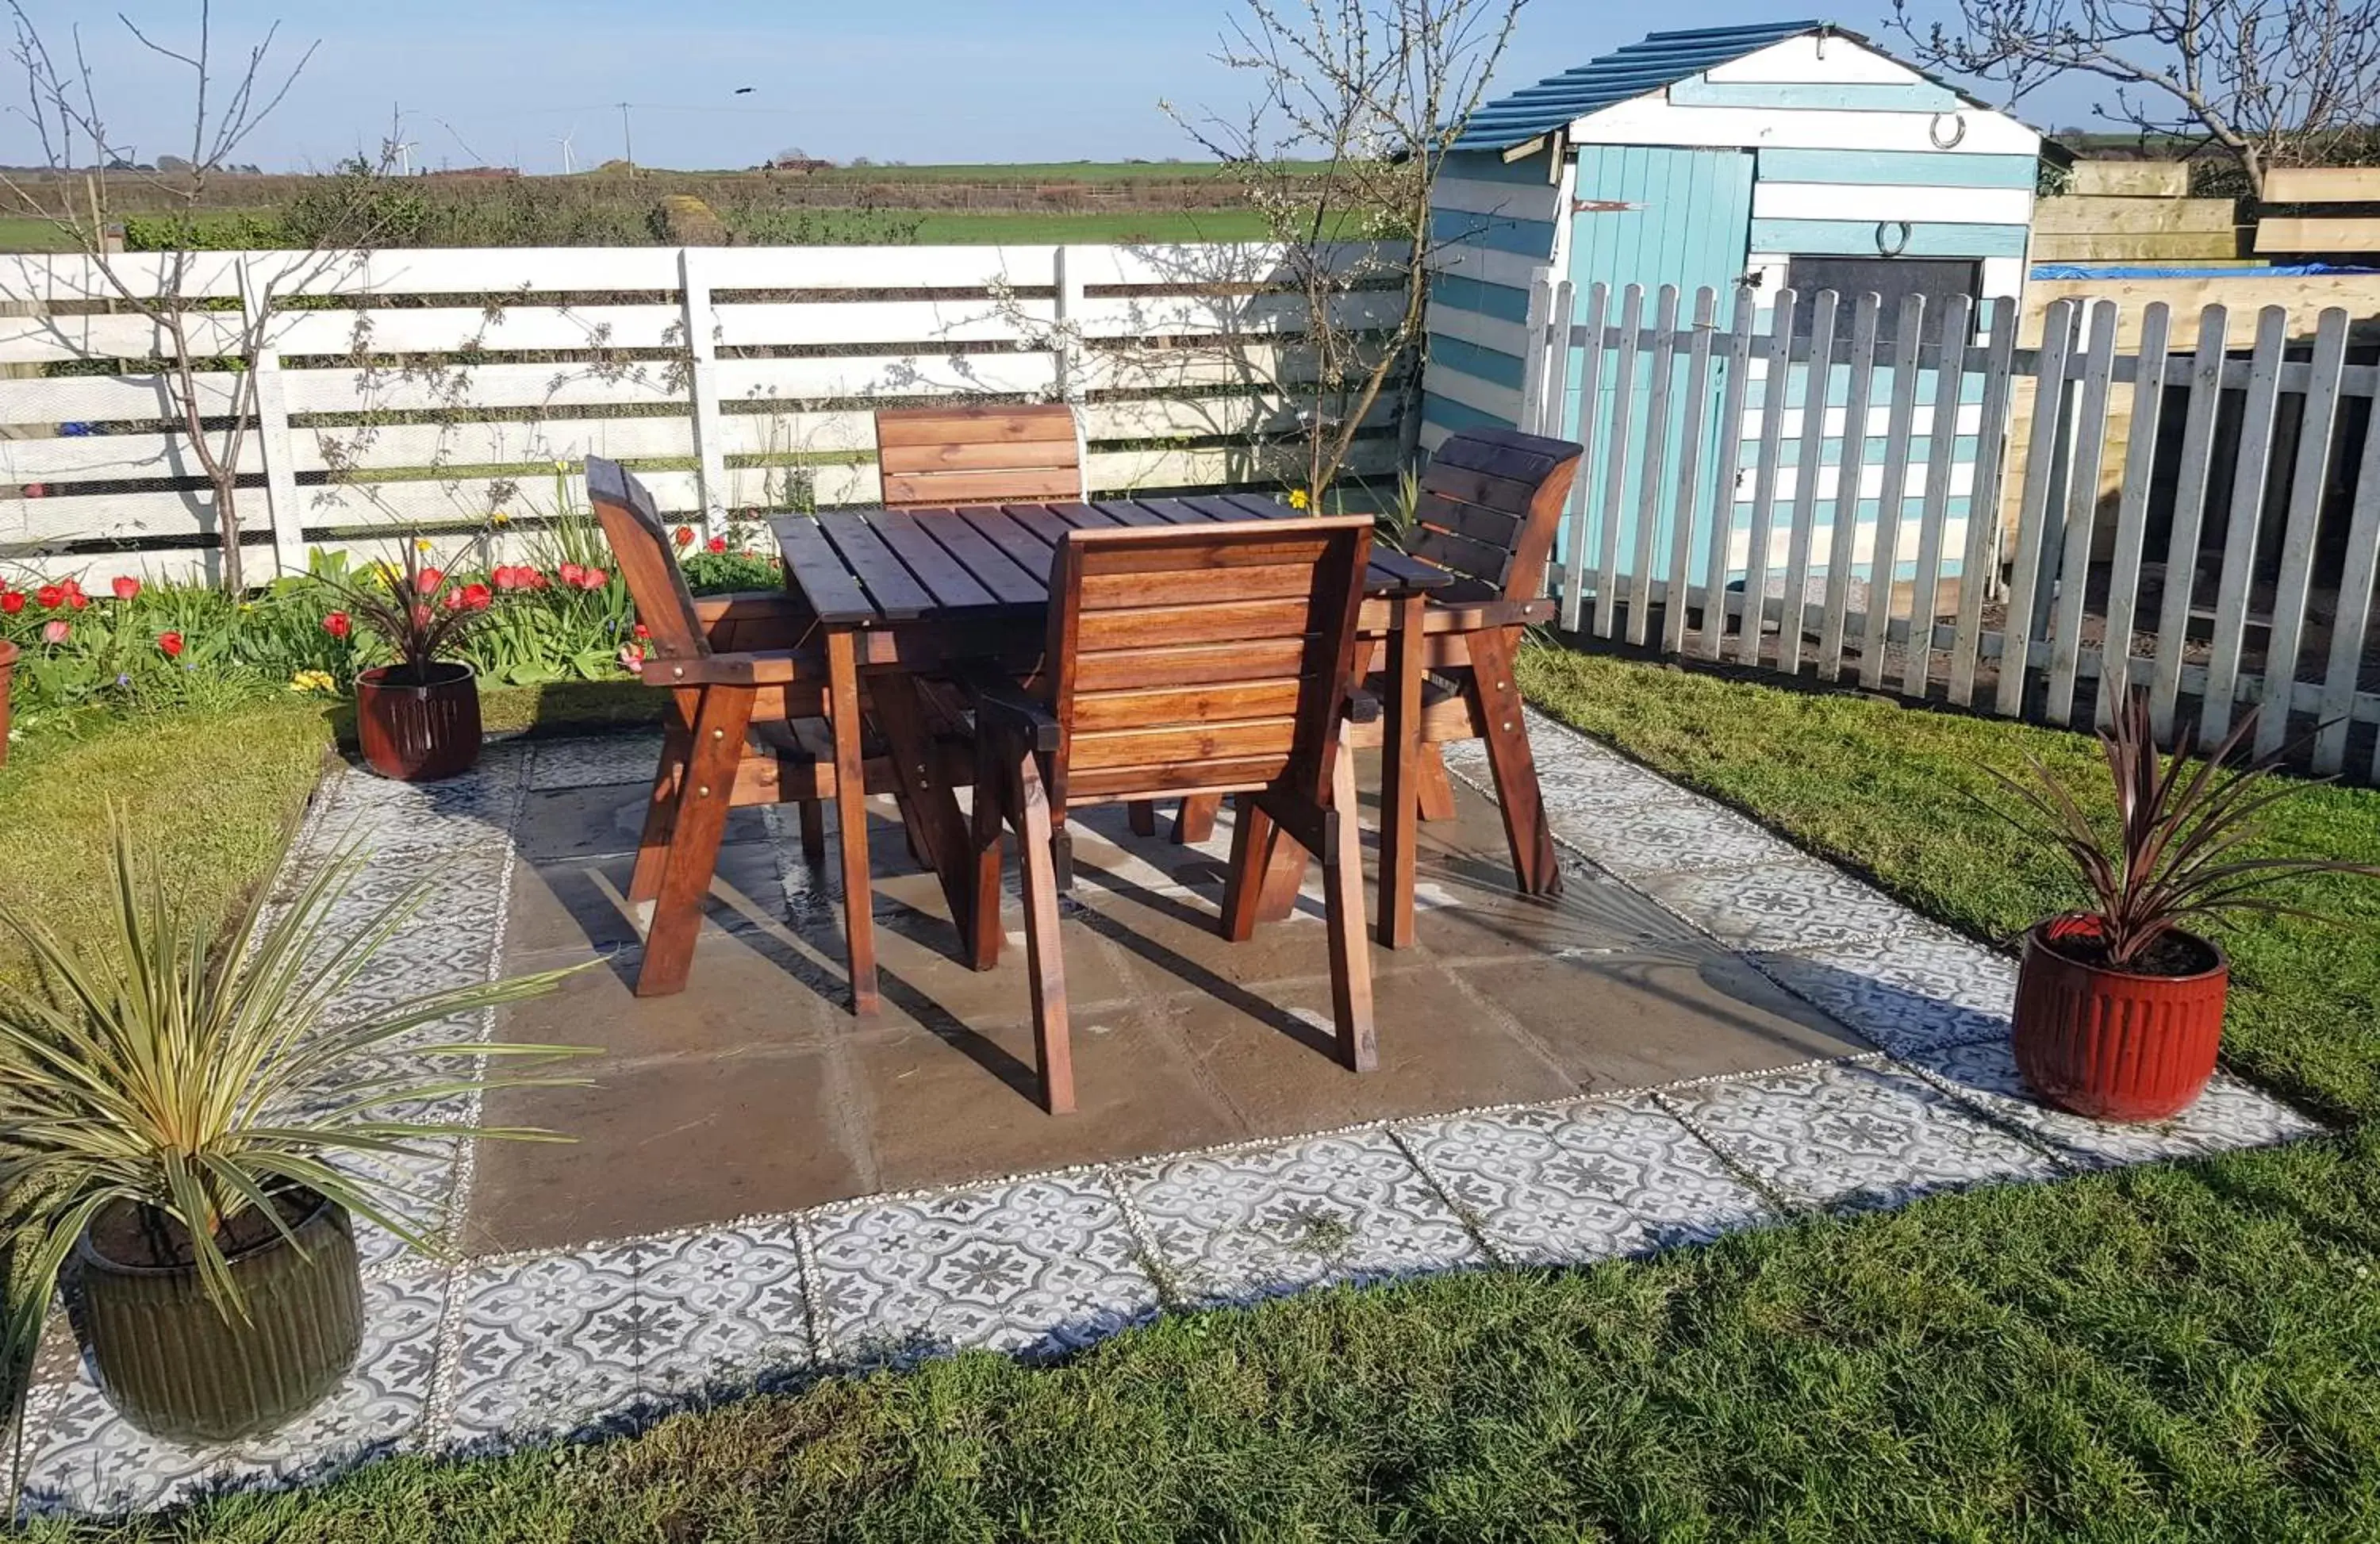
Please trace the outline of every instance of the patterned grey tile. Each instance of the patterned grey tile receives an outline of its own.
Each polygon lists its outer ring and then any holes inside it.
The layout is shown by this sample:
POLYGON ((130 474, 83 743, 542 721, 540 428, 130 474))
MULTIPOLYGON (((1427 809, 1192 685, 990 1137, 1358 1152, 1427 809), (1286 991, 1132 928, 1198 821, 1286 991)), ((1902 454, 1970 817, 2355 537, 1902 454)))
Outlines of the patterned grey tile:
POLYGON ((1864 1210, 1893 1206, 1937 1190, 2000 1181, 2051 1179, 2060 1171, 2046 1155, 1976 1119, 1937 1088, 1906 1070, 1873 1061, 1830 1064, 1698 1086, 1659 1096, 1732 1163, 1791 1204, 1864 1210))
POLYGON ((1485 1258, 1463 1224, 1388 1134, 1377 1131, 1318 1137, 1274 1148, 1167 1160, 1135 1166, 1118 1173, 1118 1183, 1150 1234, 1160 1262, 1183 1299, 1206 1303, 1232 1302, 1286 1293, 1325 1282, 1370 1280, 1483 1263, 1485 1258))
POLYGON ((527 747, 516 744, 487 746, 478 767, 455 777, 425 784, 397 783, 359 768, 349 768, 323 807, 320 829, 322 839, 335 845, 358 844, 378 854, 417 849, 449 850, 506 843, 528 758, 527 747))
POLYGON ((669 1400, 747 1390, 807 1369, 812 1361, 809 1318, 794 1225, 790 1222, 707 1231, 644 1244, 639 1295, 658 1314, 659 1343, 645 1361, 641 1376, 646 1394, 669 1400))
POLYGON ((2014 999, 2017 963, 1952 934, 1931 928, 1884 938, 1794 953, 1768 953, 1753 955, 1755 965, 1779 983, 1897 1055, 2006 1036, 2014 999))
POLYGON ((1586 819, 1554 819, 1558 837, 1609 872, 1625 879, 1646 874, 1788 864, 1803 857, 1791 844, 1750 821, 1702 799, 1684 798, 1614 808, 1586 819))
POLYGON ((2201 1157, 2232 1149, 2274 1145, 2320 1134, 2322 1125, 2241 1080, 2218 1073, 2199 1100, 2178 1116, 2159 1123, 2106 1123, 2056 1110, 2042 1102, 2024 1084, 2005 1035, 1996 1039, 1927 1051, 1906 1058, 1921 1072, 1983 1112, 2028 1132, 2068 1163, 2087 1171, 2155 1161, 2201 1157))
MULTIPOLYGON (((455 1222, 455 1198, 461 1146, 460 1138, 437 1138, 411 1144, 417 1150, 402 1153, 331 1153, 323 1160, 333 1167, 375 1183, 374 1195, 391 1210, 434 1245, 449 1241, 455 1222)), ((368 1275, 422 1269, 432 1262, 395 1233, 370 1219, 358 1217, 352 1220, 358 1253, 368 1275)))
POLYGON ((598 737, 531 741, 526 784, 530 790, 551 790, 619 784, 649 783, 657 770, 662 742, 659 734, 625 733, 598 737))
POLYGON ((1114 1194, 1096 1179, 1050 1175, 955 1193, 850 1204, 805 1216, 816 1269, 811 1283, 821 1351, 829 1361, 846 1363, 900 1359, 978 1346, 1029 1355, 1080 1347, 1151 1316, 1159 1295, 1114 1194))
POLYGON ((1914 914, 1840 871, 1810 858, 1750 869, 1639 875, 1629 882, 1726 945, 1741 950, 1797 950, 1847 942, 1915 930, 1923 926, 1914 914))
POLYGON ((456 1275, 456 1350, 448 1419, 436 1437, 445 1446, 507 1446, 580 1431, 613 1429, 654 1412, 716 1396, 743 1392, 808 1368, 812 1358, 797 1246, 789 1223, 722 1228, 468 1266, 456 1275))
POLYGON ((1507 1262, 1535 1264, 1582 1262, 1707 1241, 1725 1232, 1757 1224, 1774 1216, 1768 1205, 1657 1100, 1640 1097, 1457 1117, 1401 1127, 1398 1133, 1439 1186, 1507 1262))
POLYGON ((311 1482, 411 1441, 422 1423, 436 1360, 444 1273, 419 1271, 365 1283, 365 1337, 356 1366, 327 1401, 274 1434, 229 1446, 196 1448, 149 1438, 121 1419, 84 1370, 56 1394, 47 1419, 38 1429, 20 1504, 31 1514, 115 1514, 143 1510, 217 1490, 277 1487, 311 1482))
POLYGON ((634 1246, 594 1246, 576 1251, 468 1266, 455 1272, 452 1385, 444 1426, 431 1436, 442 1445, 525 1442, 595 1429, 636 1405, 639 1393, 638 1363, 653 1348, 651 1318, 639 1308, 634 1246))

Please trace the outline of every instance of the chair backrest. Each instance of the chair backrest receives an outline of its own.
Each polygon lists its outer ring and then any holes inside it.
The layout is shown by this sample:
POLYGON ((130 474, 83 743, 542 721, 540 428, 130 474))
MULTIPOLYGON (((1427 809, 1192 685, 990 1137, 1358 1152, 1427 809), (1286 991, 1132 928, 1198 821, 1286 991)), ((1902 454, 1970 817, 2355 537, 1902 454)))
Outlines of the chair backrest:
POLYGON ((1507 430, 1476 430, 1452 435, 1439 445, 1422 479, 1422 495, 1406 545, 1409 553, 1462 576, 1454 584, 1434 593, 1449 601, 1533 600, 1540 591, 1562 510, 1584 452, 1579 444, 1507 430))
POLYGON ((879 410, 875 416, 884 506, 896 508, 1018 502, 1073 501, 1086 498, 1080 442, 1072 407, 1059 404, 1039 406, 979 406, 879 410))
POLYGON ((710 651, 692 596, 674 556, 670 537, 649 492, 616 462, 589 455, 584 464, 590 504, 609 542, 639 617, 649 630, 648 652, 662 659, 698 657, 710 651))
POLYGON ((1316 802, 1325 801, 1350 680, 1373 522, 1358 517, 1069 530, 1059 541, 1052 567, 1047 659, 1061 743, 1050 763, 1051 796, 1062 810, 1067 804, 1278 786, 1316 802))

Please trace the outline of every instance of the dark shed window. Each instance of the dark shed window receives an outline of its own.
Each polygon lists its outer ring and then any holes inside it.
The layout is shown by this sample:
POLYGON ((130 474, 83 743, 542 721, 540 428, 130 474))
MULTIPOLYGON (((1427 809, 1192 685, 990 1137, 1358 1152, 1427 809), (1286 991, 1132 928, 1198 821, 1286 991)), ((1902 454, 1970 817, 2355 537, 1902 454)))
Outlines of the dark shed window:
POLYGON ((1872 292, 1879 297, 1878 342, 1893 340, 1904 297, 1914 294, 1925 297, 1928 334, 1934 334, 1937 321, 1951 298, 1963 295, 1978 303, 1973 325, 1981 326, 1980 298, 1981 263, 1976 261, 1873 257, 1795 256, 1790 260, 1787 282, 1800 298, 1794 321, 1795 336, 1809 335, 1812 297, 1821 290, 1833 289, 1840 297, 1837 335, 1848 335, 1852 310, 1858 296, 1872 292))

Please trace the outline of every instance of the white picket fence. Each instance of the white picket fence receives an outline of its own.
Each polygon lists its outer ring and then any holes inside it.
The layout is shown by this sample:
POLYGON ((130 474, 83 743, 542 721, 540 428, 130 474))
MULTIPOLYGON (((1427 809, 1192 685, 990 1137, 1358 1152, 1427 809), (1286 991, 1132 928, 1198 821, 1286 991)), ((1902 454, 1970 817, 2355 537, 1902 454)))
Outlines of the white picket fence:
MULTIPOLYGON (((1261 245, 1162 246, 470 249, 323 254, 238 252, 111 259, 118 282, 184 304, 193 356, 254 371, 249 391, 229 368, 199 376, 203 412, 247 409, 237 508, 250 577, 303 565, 311 545, 383 547, 392 529, 471 530, 501 512, 520 529, 552 513, 554 466, 597 452, 636 466, 665 512, 710 525, 741 509, 867 504, 878 495, 870 407, 964 394, 1078 403, 1095 492, 1266 485, 1282 474, 1278 441, 1299 426, 1299 389, 1318 376, 1302 297, 1281 291, 1281 253, 1261 245)), ((103 578, 122 572, 213 577, 221 561, 212 498, 157 364, 168 338, 82 257, 0 256, 0 560, 103 578)), ((1362 475, 1390 470, 1398 456, 1391 393, 1369 419, 1353 466, 1362 475)), ((1338 300, 1337 321, 1360 330, 1396 316, 1394 290, 1361 287, 1338 300)), ((1345 262, 1390 270, 1399 251, 1348 248, 1345 262)))
POLYGON ((2054 302, 2038 347, 2016 347, 2015 307, 2001 299, 1980 327, 1962 299, 1930 319, 1912 298, 1881 346, 1875 300, 1740 292, 1723 322, 1718 296, 1591 292, 1576 313, 1565 285, 1536 298, 1536 324, 1523 410, 1541 432, 1573 432, 1590 447, 1568 515, 1557 586, 1564 627, 1679 655, 1792 673, 2057 724, 2105 723, 2126 689, 2146 687, 2161 736, 2195 723, 2203 738, 2222 734, 2249 704, 2266 704, 2253 743, 2267 753, 2312 734, 2312 766, 2380 783, 2380 749, 2366 751, 2358 727, 2380 723, 2380 640, 2372 636, 2380 522, 2380 364, 2350 361, 2351 318, 2337 307, 2322 312, 2313 339, 2290 339, 2285 308, 2264 308, 2244 337, 2220 304, 2204 310, 2193 336, 2177 336, 2167 306, 2148 305, 2131 332, 2114 300, 2054 302), (2022 414, 2031 433, 2011 452, 2010 427, 2022 414), (1819 359, 1829 362, 1824 397, 1810 383, 1819 359))

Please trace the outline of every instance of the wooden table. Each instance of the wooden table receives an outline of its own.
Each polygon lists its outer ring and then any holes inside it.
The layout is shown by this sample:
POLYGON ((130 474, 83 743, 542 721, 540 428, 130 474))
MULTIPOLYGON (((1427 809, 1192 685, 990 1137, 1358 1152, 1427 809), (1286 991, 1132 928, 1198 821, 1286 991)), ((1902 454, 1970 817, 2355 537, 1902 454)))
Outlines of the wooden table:
MULTIPOLYGON (((856 790, 863 788, 860 676, 868 675, 869 707, 888 747, 918 853, 937 873, 973 964, 987 968, 971 912, 974 894, 967 828, 933 749, 918 677, 966 662, 991 659, 1023 678, 1038 673, 1048 614, 1047 577, 1055 543, 1068 529, 1301 518, 1297 512, 1260 496, 1232 494, 1188 498, 1012 504, 957 509, 865 510, 783 517, 773 522, 790 592, 826 643, 834 758, 847 805, 837 822, 854 1013, 871 1014, 879 1003, 870 908, 867 833, 856 790)), ((1368 568, 1362 631, 1388 645, 1390 682, 1383 784, 1382 934, 1410 938, 1424 598, 1450 578, 1445 570, 1376 547, 1368 568)), ((1293 893, 1304 857, 1283 842, 1266 894, 1293 893)))

